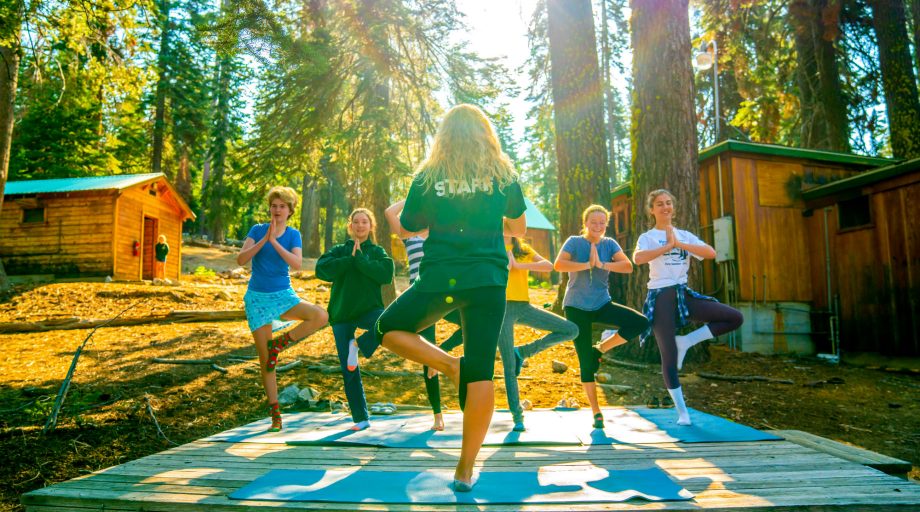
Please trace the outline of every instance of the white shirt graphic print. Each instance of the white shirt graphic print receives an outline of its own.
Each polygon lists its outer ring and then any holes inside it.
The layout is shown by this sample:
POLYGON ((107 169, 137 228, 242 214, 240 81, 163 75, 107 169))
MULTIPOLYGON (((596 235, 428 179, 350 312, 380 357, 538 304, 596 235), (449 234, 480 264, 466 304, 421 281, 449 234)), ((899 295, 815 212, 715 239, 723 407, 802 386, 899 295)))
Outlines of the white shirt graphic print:
MULTIPOLYGON (((675 248, 649 262, 650 271, 649 276, 648 289, 657 289, 687 283, 690 264, 690 255, 702 261, 702 257, 694 255, 682 249, 675 248)), ((667 244, 667 235, 665 230, 651 229, 641 235, 637 241, 636 251, 655 249, 659 248, 667 244)), ((674 228, 674 233, 679 242, 690 245, 701 245, 706 244, 692 233, 674 228)))

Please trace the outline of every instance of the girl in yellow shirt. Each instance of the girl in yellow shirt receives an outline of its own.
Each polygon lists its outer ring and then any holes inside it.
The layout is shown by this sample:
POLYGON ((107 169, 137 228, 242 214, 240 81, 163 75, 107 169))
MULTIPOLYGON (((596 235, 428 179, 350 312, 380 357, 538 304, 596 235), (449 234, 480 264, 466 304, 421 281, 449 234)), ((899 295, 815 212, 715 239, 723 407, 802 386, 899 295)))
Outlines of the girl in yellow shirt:
POLYGON ((538 253, 531 247, 515 237, 505 236, 505 247, 508 252, 509 268, 509 275, 506 293, 506 309, 498 344, 503 366, 507 398, 513 418, 515 431, 524 431, 523 412, 520 402, 517 378, 521 371, 524 360, 554 345, 576 338, 579 331, 577 326, 572 322, 541 308, 535 307, 529 303, 529 271, 549 272, 553 270, 553 264, 538 253), (542 338, 516 348, 514 346, 514 328, 516 324, 525 325, 548 333, 542 338))

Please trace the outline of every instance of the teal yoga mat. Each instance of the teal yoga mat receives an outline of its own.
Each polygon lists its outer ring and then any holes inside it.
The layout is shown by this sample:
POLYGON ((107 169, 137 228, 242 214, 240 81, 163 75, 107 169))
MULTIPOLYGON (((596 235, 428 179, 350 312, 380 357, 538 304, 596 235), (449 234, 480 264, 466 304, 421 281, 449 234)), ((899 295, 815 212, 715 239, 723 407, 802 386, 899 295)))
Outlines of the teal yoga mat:
POLYGON ((675 483, 658 468, 638 470, 609 470, 597 467, 580 469, 557 467, 545 467, 538 471, 514 472, 484 472, 480 474, 472 491, 468 493, 455 493, 451 486, 453 470, 429 470, 421 472, 376 471, 359 468, 343 470, 277 470, 271 471, 230 495, 230 499, 247 500, 332 502, 339 503, 427 504, 527 504, 619 502, 636 498, 652 501, 692 500, 693 495, 675 483))
POLYGON ((653 423, 661 430, 685 443, 767 441, 781 440, 781 437, 746 426, 718 416, 712 415, 693 409, 689 409, 692 425, 688 426, 677 425, 677 412, 673 409, 661 409, 635 408, 636 414, 653 423))
POLYGON ((676 424, 677 414, 673 408, 661 409, 651 409, 643 407, 634 408, 613 408, 603 409, 605 424, 604 429, 594 429, 591 425, 593 418, 589 409, 570 411, 561 410, 557 412, 573 429, 584 445, 632 444, 651 444, 681 442, 686 443, 766 441, 782 439, 774 435, 716 416, 690 409, 692 426, 681 426, 676 424))
MULTIPOLYGON (((445 428, 442 432, 430 430, 434 418, 429 414, 400 415, 380 418, 371 417, 371 428, 358 432, 342 432, 351 424, 340 422, 328 423, 317 427, 286 435, 285 442, 292 445, 346 444, 376 446, 391 448, 461 448, 463 414, 455 413, 444 413, 445 428)), ((558 415, 552 410, 529 411, 525 416, 526 431, 514 433, 512 415, 506 411, 495 411, 484 445, 489 446, 514 445, 582 445, 581 441, 573 430, 569 429, 558 415)))

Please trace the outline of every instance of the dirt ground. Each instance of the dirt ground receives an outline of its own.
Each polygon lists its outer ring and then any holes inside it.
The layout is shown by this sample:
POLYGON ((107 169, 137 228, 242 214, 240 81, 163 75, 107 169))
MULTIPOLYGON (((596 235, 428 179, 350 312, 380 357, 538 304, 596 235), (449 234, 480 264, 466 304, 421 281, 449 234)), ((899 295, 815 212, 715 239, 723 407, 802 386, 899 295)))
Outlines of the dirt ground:
MULTIPOLYGON (((56 430, 47 436, 40 434, 75 351, 89 334, 88 329, 0 335, 0 449, 5 463, 0 468, 0 510, 20 510, 19 497, 22 493, 150 454, 262 418, 266 412, 251 339, 244 321, 149 325, 99 329, 83 351, 56 430), (211 359, 229 372, 224 374, 202 365, 171 365, 152 362, 155 357, 182 359, 211 359)), ((920 373, 885 369, 892 364, 876 358, 861 358, 854 364, 832 365, 817 359, 738 353, 713 344, 709 363, 685 366, 682 381, 690 406, 762 429, 799 429, 913 462, 912 478, 920 478, 920 373), (794 384, 716 381, 698 374, 752 375, 791 380, 794 384)), ((247 279, 189 275, 178 287, 131 283, 60 283, 20 287, 11 299, 0 304, 0 323, 73 317, 106 319, 133 305, 124 317, 165 314, 174 309, 240 310, 247 279)), ((536 407, 552 407, 565 397, 586 404, 579 382, 574 347, 566 342, 530 359, 520 379, 521 394, 536 407), (570 368, 563 374, 552 373, 552 360, 565 362, 570 368)), ((281 355, 280 365, 301 358, 303 365, 279 376, 280 388, 294 383, 319 390, 325 399, 344 400, 340 376, 307 369, 311 365, 337 366, 331 331, 327 328, 281 355)), ((637 405, 665 394, 656 367, 628 368, 606 360, 600 371, 611 376, 610 383, 632 387, 625 392, 604 394, 602 401, 610 405, 637 405)), ((364 377, 368 402, 428 405, 421 377, 364 377)), ((221 272, 236 267, 231 255, 184 247, 185 266, 191 273, 199 264, 221 272)), ((326 306, 329 286, 305 271, 293 283, 304 299, 326 306)), ((367 370, 421 371, 419 367, 382 349, 361 365, 367 370)), ((457 409, 454 386, 442 379, 445 406, 457 409)), ((533 289, 532 303, 551 303, 555 290, 533 289)), ((519 344, 539 337, 534 329, 518 327, 515 338, 519 344)), ((502 379, 496 378, 497 406, 507 406, 502 379)), ((454 328, 449 324, 439 324, 438 339, 444 340, 454 328)))

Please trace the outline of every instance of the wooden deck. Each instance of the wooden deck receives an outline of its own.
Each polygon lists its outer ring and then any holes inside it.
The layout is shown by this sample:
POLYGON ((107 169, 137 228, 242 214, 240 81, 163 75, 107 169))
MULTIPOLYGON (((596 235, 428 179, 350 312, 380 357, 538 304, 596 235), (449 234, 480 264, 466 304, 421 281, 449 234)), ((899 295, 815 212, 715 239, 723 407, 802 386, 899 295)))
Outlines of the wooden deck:
POLYGON ((920 485, 804 445, 785 440, 764 442, 709 443, 679 443, 640 445, 535 447, 507 446, 483 449, 478 460, 482 471, 530 471, 546 465, 594 466, 612 469, 640 469, 655 465, 697 496, 693 501, 651 503, 637 500, 621 503, 456 506, 356 504, 245 501, 231 500, 227 495, 273 469, 327 469, 363 465, 379 470, 405 471, 409 469, 452 468, 457 461, 459 449, 400 449, 361 447, 291 446, 280 444, 210 442, 197 441, 82 477, 25 494, 21 499, 28 512, 49 512, 97 510, 118 511, 247 511, 266 508, 283 511, 296 510, 478 510, 495 511, 532 510, 586 511, 591 510, 751 510, 772 512, 790 510, 839 511, 864 510, 920 511, 920 485))

